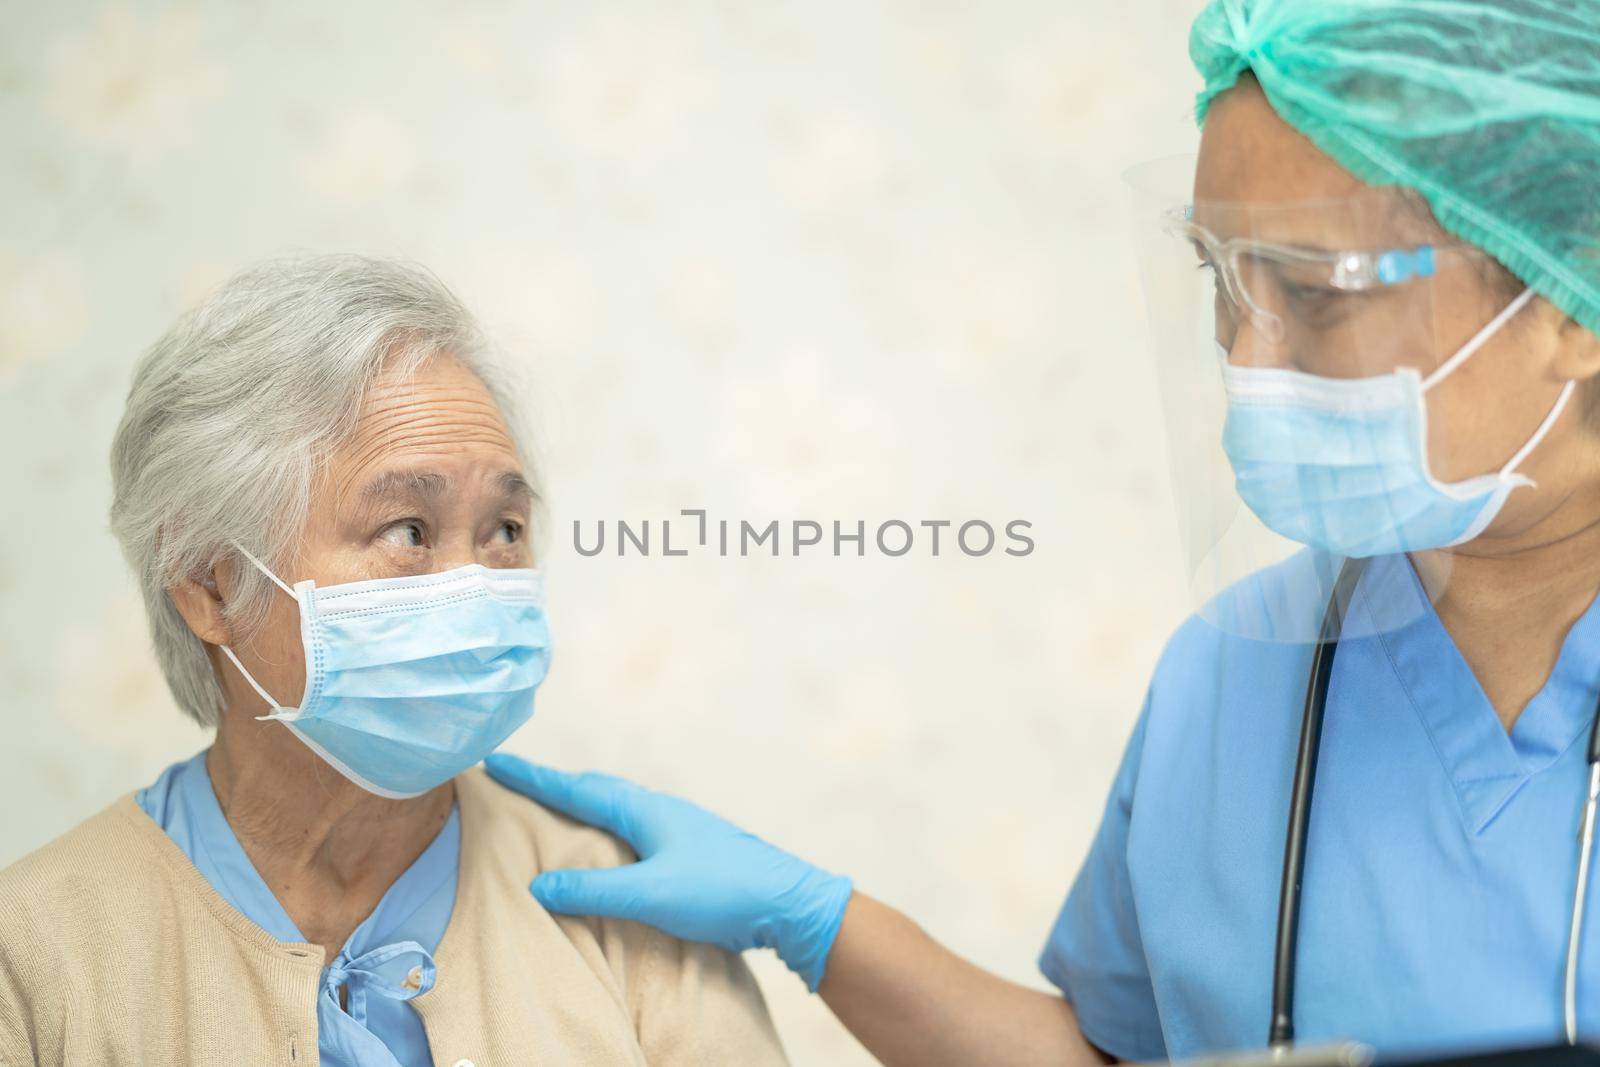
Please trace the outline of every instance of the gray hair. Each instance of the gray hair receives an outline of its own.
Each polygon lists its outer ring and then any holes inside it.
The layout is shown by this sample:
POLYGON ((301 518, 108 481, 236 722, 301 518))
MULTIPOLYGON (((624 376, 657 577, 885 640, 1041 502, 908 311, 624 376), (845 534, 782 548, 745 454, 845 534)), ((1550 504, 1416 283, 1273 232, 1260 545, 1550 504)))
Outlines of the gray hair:
MULTIPOLYGON (((186 578, 201 578, 222 558, 242 562, 234 541, 280 572, 304 532, 313 478, 332 452, 353 432, 365 391, 383 371, 410 372, 446 352, 478 376, 499 405, 537 495, 538 485, 507 381, 490 360, 490 345, 474 318, 434 274, 415 264, 348 254, 294 256, 262 262, 235 275, 201 305, 186 313, 144 354, 137 367, 111 453, 113 488, 111 525, 141 586, 158 660, 179 707, 203 726, 217 725, 224 697, 202 641, 189 629, 166 591, 186 578)), ((224 610, 236 636, 260 625, 275 592, 270 580, 248 564, 236 567, 238 591, 224 610)))

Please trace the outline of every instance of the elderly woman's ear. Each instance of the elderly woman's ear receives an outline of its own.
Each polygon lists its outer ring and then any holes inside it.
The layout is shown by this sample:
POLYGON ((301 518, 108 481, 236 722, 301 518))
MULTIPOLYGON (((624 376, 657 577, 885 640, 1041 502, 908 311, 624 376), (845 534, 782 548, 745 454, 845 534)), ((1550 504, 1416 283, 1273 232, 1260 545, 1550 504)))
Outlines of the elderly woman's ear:
POLYGON ((168 594, 177 611, 192 632, 204 642, 214 645, 230 644, 232 637, 224 616, 224 602, 216 577, 217 567, 212 567, 199 576, 185 577, 168 589, 168 594))

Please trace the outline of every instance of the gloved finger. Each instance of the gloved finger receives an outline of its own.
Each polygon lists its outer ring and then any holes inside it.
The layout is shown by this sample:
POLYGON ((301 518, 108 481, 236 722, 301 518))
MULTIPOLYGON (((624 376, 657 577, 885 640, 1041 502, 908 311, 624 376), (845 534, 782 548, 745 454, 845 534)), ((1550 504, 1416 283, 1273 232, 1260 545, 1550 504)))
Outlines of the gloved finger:
POLYGON ((530 885, 530 890, 537 901, 550 912, 651 921, 651 897, 649 892, 653 876, 645 862, 611 868, 570 868, 540 873, 530 885))
POLYGON ((638 787, 624 779, 592 772, 572 773, 536 764, 506 753, 492 753, 484 761, 488 773, 497 781, 550 808, 629 840, 630 829, 622 801, 623 796, 637 791, 638 787))

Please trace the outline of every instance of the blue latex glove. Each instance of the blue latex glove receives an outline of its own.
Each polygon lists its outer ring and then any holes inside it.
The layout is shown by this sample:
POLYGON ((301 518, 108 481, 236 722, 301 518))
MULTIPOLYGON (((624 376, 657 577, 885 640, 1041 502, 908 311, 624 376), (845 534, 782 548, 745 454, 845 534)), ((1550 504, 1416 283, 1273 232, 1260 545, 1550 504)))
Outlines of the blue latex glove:
POLYGON ((621 778, 593 772, 571 774, 496 752, 484 761, 493 778, 546 806, 623 838, 641 858, 637 863, 614 868, 558 870, 539 874, 529 886, 536 899, 551 912, 622 918, 644 922, 681 939, 713 943, 733 952, 770 946, 814 993, 821 980, 852 889, 851 879, 819 869, 767 843, 688 801, 650 790, 621 778))

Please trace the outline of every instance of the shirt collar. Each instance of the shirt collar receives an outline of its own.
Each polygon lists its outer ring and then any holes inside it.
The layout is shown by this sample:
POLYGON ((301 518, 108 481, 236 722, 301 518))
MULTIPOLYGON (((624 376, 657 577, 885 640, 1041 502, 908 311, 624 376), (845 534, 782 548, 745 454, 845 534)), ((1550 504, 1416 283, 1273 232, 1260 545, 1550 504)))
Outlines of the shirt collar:
POLYGON ((1481 833, 1523 783, 1555 762, 1590 727, 1600 686, 1600 597, 1569 628, 1550 678, 1524 709, 1509 734, 1430 603, 1407 556, 1398 554, 1373 558, 1361 580, 1356 600, 1451 779, 1465 826, 1473 833, 1481 833))

